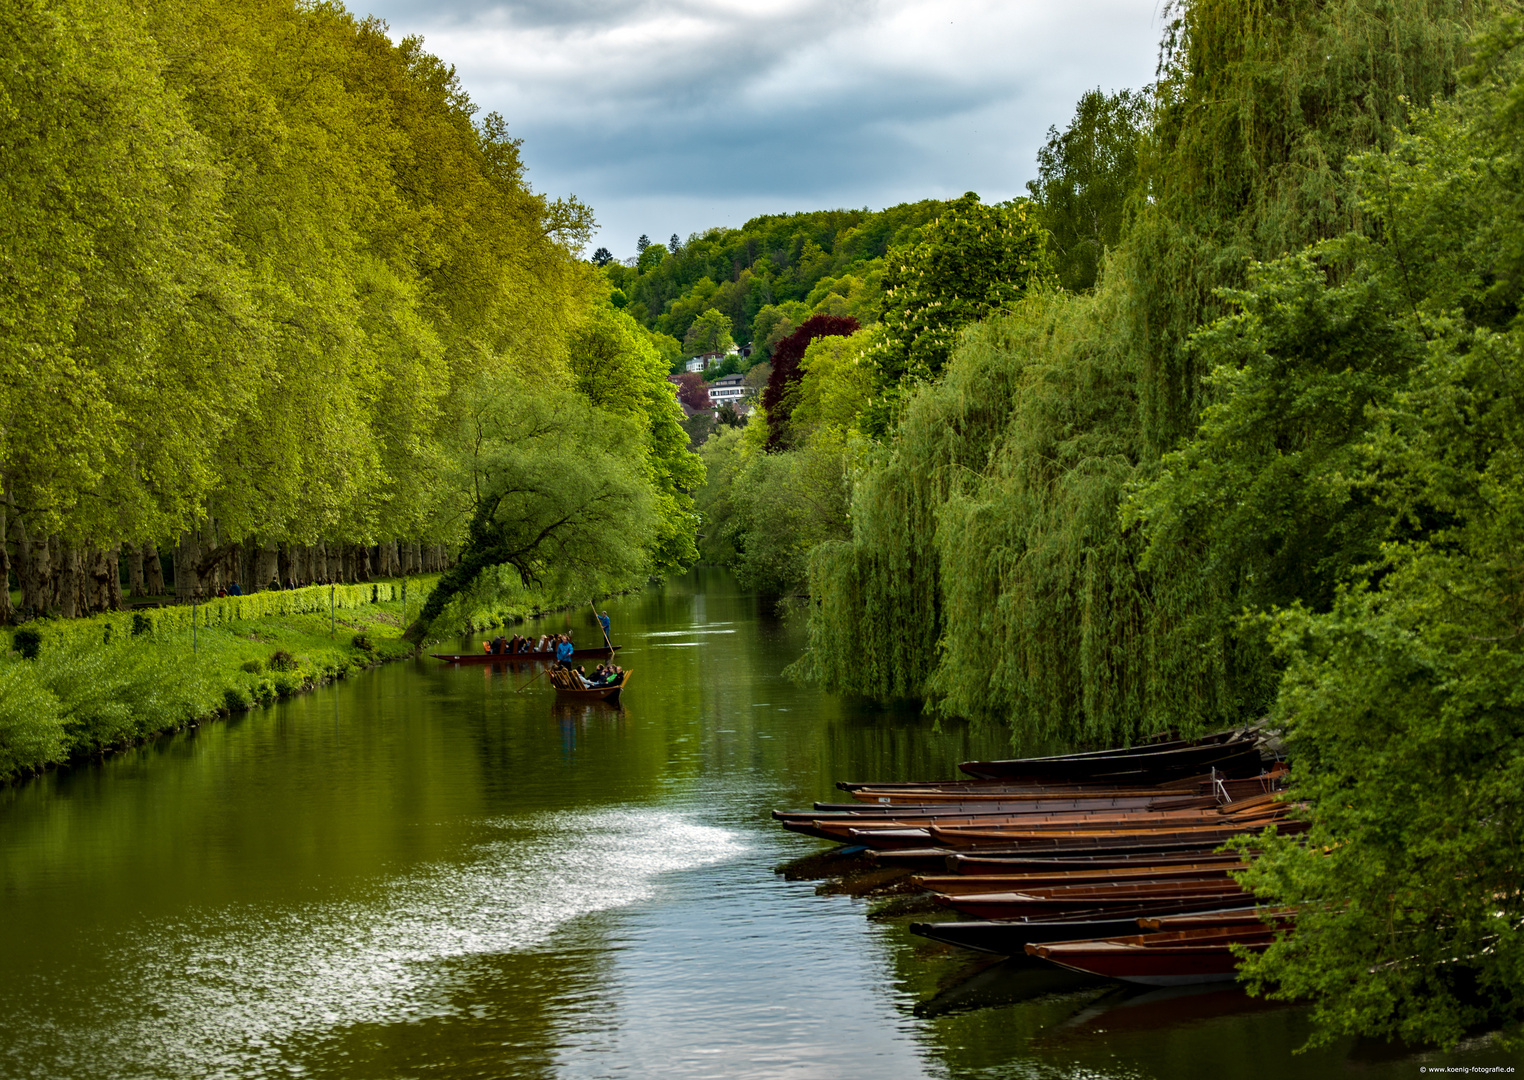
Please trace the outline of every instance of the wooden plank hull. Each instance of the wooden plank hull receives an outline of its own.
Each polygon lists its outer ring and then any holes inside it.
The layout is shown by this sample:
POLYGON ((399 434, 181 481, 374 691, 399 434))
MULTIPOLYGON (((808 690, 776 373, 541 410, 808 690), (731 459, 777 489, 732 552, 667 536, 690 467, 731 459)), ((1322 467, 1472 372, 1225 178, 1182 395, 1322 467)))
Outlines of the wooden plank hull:
POLYGON ((1232 882, 1206 884, 1193 882, 1188 888, 1175 888, 1163 883, 1139 887, 1119 886, 1108 890, 1034 889, 1024 892, 960 895, 935 894, 936 902, 973 918, 1010 920, 1040 918, 1062 912, 1090 911, 1099 914, 1173 902, 1210 901, 1223 908, 1246 902, 1249 896, 1232 882))
POLYGON ((1218 920, 1222 922, 1201 922, 1200 926, 1241 925, 1258 918, 1256 908, 1223 909, 1220 900, 1209 898, 1112 911, 1103 915, 1089 914, 1030 919, 1000 920, 985 919, 941 922, 912 922, 909 927, 912 933, 955 946, 997 955, 1018 957, 1028 955, 1026 945, 1085 939, 1099 939, 1136 934, 1141 925, 1145 931, 1150 920, 1164 923, 1167 927, 1189 928, 1189 919, 1218 920))
POLYGON ((629 682, 633 669, 624 672, 619 682, 610 686, 590 688, 571 688, 555 686, 555 690, 558 701, 589 701, 602 700, 609 701, 617 699, 623 689, 629 682))
POLYGON ((1058 871, 992 875, 919 875, 911 879, 915 884, 929 891, 951 895, 968 895, 982 893, 1019 892, 1030 888, 1091 883, 1103 884, 1142 881, 1152 882, 1173 881, 1230 881, 1230 871, 1245 868, 1241 862, 1213 865, 1184 864, 1173 866, 1143 866, 1127 869, 1075 869, 1058 871))
POLYGON ((1138 984, 1162 987, 1233 981, 1239 962, 1230 949, 1234 943, 1261 952, 1275 940, 1273 931, 1254 933, 1247 931, 1223 933, 1205 930, 1029 945, 1027 952, 1072 970, 1138 984))
POLYGON ((1159 750, 1088 757, 963 762, 958 767, 973 777, 988 779, 1031 777, 1119 782, 1166 778, 1215 770, 1236 775, 1246 771, 1259 772, 1261 761, 1257 747, 1252 741, 1242 740, 1159 750))

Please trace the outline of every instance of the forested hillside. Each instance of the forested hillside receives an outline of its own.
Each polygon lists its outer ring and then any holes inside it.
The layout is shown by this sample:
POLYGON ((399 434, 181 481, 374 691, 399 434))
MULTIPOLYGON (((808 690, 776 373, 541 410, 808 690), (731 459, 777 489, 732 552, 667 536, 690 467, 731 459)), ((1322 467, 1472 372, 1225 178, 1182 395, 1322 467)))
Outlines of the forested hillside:
POLYGON ((615 292, 613 302, 646 327, 667 338, 670 355, 703 353, 704 339, 689 335, 698 316, 712 309, 730 320, 729 332, 737 344, 754 346, 753 361, 768 360, 773 345, 812 314, 857 317, 863 325, 875 319, 883 291, 884 258, 890 247, 912 244, 919 239, 921 227, 944 207, 940 200, 926 200, 882 210, 837 210, 763 216, 747 221, 740 229, 716 228, 699 235, 644 246, 631 266, 617 261, 603 248, 597 255, 615 292))
MULTIPOLYGON (((183 597, 222 582, 265 588, 273 579, 330 580, 442 568, 458 545, 480 541, 508 519, 537 526, 503 547, 518 579, 611 588, 694 557, 689 491, 702 478, 651 335, 607 303, 605 282, 579 255, 593 220, 586 206, 534 192, 503 118, 479 115, 450 68, 411 39, 393 46, 381 26, 328 5, 197 0, 17 0, 0 10, 0 440, 0 574, 16 569, 26 613, 84 614, 119 602, 118 559, 125 552, 134 587, 158 591, 159 551, 172 550, 175 588, 183 597), (602 547, 591 562, 564 553, 602 547)), ((0 620, 11 617, 9 594, 0 589, 0 620)))

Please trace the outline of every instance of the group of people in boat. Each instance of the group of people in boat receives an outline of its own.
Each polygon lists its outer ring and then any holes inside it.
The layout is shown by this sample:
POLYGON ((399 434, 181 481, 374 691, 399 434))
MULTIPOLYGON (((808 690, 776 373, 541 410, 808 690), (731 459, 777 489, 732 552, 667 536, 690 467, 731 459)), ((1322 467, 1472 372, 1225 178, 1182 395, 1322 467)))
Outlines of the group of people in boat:
POLYGON ((615 663, 598 664, 590 675, 582 664, 572 668, 569 664, 562 666, 565 672, 563 685, 576 689, 597 689, 617 685, 623 679, 624 670, 615 663))
MULTIPOLYGON (((538 637, 514 635, 510 638, 500 635, 493 639, 482 643, 484 652, 490 655, 553 654, 556 661, 564 670, 571 670, 570 658, 575 650, 571 631, 558 634, 544 634, 538 637)), ((607 611, 602 611, 598 617, 605 644, 609 642, 610 620, 607 611)))
POLYGON ((562 634, 544 634, 539 637, 514 635, 510 638, 500 635, 490 641, 483 642, 484 652, 493 655, 512 655, 554 652, 559 661, 564 647, 568 658, 575 647, 571 640, 571 633, 567 632, 562 634))

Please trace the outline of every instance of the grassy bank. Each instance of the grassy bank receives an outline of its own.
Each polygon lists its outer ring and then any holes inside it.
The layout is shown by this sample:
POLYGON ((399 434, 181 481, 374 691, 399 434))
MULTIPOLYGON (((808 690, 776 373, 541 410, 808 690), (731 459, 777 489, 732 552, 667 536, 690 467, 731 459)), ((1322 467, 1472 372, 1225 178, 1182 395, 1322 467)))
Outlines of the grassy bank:
POLYGON ((0 658, 0 780, 14 779, 60 763, 90 758, 190 724, 267 703, 413 651, 401 638, 405 607, 415 614, 436 578, 410 578, 405 601, 401 581, 304 589, 214 600, 194 608, 179 606, 69 620, 40 620, 3 631, 4 658, 0 658))
MULTIPOLYGON (((402 580, 218 598, 203 604, 121 612, 75 620, 47 619, 0 630, 0 783, 64 763, 85 760, 185 726, 264 704, 414 651, 400 636, 438 580, 432 575, 408 579, 405 600, 402 580)), ((512 623, 586 601, 526 590, 511 576, 498 581, 496 571, 487 571, 477 586, 455 598, 429 630, 434 640, 512 623)))

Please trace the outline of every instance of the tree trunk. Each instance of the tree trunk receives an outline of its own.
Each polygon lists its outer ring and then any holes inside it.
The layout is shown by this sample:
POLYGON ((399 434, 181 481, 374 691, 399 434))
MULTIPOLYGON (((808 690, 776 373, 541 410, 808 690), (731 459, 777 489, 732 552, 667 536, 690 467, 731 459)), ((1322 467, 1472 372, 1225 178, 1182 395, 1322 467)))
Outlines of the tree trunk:
POLYGON ((270 588, 278 590, 280 586, 278 553, 276 549, 267 545, 261 545, 255 554, 252 586, 256 588, 270 588))
POLYGON ((48 549, 46 539, 34 542, 30 537, 23 518, 18 518, 14 525, 17 536, 18 574, 22 592, 22 612, 31 618, 42 614, 46 609, 45 581, 48 571, 48 549))
POLYGON ((11 566, 8 547, 9 539, 9 524, 6 506, 0 502, 0 624, 9 624, 15 620, 11 600, 10 578, 11 566))
POLYGON ((109 577, 106 552, 93 548, 86 548, 81 551, 81 586, 78 606, 80 615, 87 616, 105 611, 109 606, 109 577))
POLYGON ((175 596, 178 601, 185 602, 201 595, 201 580, 198 568, 201 554, 200 538, 195 532, 185 531, 181 536, 175 552, 174 566, 175 588, 175 596))
POLYGON ((9 624, 14 621, 15 614, 11 601, 10 575, 11 571, 11 563, 9 555, 9 523, 6 506, 0 503, 0 624, 9 624))
POLYGON ((145 596, 144 583, 144 556, 142 547, 129 545, 127 549, 126 556, 128 575, 128 595, 134 598, 145 596))
POLYGON ((77 618, 80 614, 80 554, 77 548, 70 546, 61 551, 60 570, 58 578, 58 607, 63 618, 77 618))
POLYGON ((121 585, 121 547, 119 543, 103 554, 109 575, 106 599, 107 609, 113 611, 120 611, 124 606, 121 585))
POLYGON ((160 555, 156 543, 146 541, 141 547, 144 575, 144 587, 146 595, 163 595, 166 591, 160 555))

